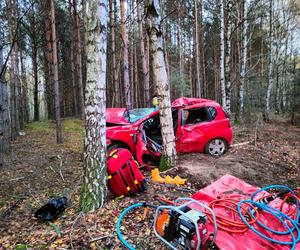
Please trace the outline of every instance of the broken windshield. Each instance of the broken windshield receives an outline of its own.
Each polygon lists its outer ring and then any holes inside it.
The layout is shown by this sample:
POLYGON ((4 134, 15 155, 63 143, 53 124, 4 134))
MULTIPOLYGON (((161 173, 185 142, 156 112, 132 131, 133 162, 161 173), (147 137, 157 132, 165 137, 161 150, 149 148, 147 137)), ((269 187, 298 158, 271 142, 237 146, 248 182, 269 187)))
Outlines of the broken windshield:
POLYGON ((141 119, 146 116, 147 116, 156 110, 155 108, 138 108, 136 109, 126 110, 124 114, 125 117, 128 122, 133 123, 141 119))

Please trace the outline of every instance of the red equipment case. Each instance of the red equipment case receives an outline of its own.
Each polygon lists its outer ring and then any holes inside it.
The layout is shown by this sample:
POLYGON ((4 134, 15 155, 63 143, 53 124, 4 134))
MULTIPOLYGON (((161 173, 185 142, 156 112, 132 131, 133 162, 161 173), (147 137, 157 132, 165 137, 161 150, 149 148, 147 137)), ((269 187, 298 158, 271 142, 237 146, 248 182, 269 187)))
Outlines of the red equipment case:
POLYGON ((131 195, 138 192, 143 192, 146 188, 145 180, 139 169, 138 163, 134 159, 131 153, 128 149, 122 148, 118 148, 109 152, 107 161, 108 183, 108 187, 112 194, 117 197, 121 197, 131 195))

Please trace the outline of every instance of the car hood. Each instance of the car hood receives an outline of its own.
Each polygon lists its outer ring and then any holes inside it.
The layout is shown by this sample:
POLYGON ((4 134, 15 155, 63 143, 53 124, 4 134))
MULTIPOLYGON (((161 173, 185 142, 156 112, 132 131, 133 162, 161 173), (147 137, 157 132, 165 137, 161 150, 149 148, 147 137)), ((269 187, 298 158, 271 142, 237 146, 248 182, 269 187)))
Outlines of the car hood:
POLYGON ((126 108, 107 108, 106 113, 106 121, 108 124, 115 125, 126 125, 130 124, 126 119, 124 115, 124 113, 126 110, 126 108))

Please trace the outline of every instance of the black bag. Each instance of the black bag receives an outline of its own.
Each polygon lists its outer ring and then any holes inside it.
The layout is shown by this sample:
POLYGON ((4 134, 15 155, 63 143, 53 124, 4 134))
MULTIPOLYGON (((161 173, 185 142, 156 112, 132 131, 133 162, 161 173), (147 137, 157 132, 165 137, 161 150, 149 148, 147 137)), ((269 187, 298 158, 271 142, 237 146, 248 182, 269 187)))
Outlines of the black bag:
POLYGON ((60 197, 52 199, 43 206, 36 211, 35 210, 34 216, 38 219, 46 221, 52 221, 54 220, 66 209, 67 205, 67 198, 65 197, 60 197))

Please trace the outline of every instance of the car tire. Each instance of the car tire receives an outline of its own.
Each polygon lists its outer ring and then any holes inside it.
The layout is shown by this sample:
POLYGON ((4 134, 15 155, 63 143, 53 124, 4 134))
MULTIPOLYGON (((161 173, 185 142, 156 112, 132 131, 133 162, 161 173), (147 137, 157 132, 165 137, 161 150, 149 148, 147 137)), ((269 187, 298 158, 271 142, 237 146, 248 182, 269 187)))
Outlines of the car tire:
POLYGON ((228 145, 227 141, 221 138, 214 138, 214 139, 208 142, 205 147, 205 153, 209 154, 213 156, 219 156, 223 154, 227 151, 228 147, 228 145))
POLYGON ((122 145, 117 143, 116 143, 109 145, 107 148, 107 152, 109 155, 110 151, 111 151, 117 148, 126 148, 122 145))

